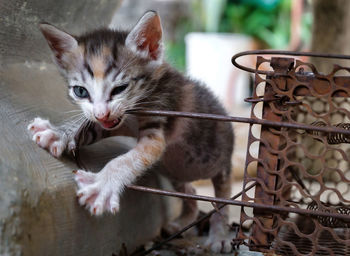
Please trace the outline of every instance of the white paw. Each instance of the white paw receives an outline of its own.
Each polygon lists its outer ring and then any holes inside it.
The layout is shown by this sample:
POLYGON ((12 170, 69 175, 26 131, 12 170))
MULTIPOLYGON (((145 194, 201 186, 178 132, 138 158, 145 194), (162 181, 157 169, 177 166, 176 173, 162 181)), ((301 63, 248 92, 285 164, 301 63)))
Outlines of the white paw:
POLYGON ((60 157, 65 149, 66 145, 64 134, 57 129, 52 126, 48 120, 45 120, 39 117, 37 117, 29 124, 27 128, 33 135, 32 140, 36 142, 39 146, 47 150, 55 157, 60 157))
POLYGON ((211 252, 216 253, 229 253, 232 251, 232 247, 231 240, 228 236, 229 235, 212 235, 214 234, 210 235, 205 244, 206 247, 210 248, 211 252))
POLYGON ((102 171, 98 173, 87 172, 82 170, 76 170, 78 171, 73 171, 75 175, 75 180, 78 186, 77 196, 78 196, 80 205, 84 205, 89 210, 92 215, 101 215, 105 212, 109 212, 115 215, 119 210, 120 192, 119 187, 113 179, 108 173, 102 171))

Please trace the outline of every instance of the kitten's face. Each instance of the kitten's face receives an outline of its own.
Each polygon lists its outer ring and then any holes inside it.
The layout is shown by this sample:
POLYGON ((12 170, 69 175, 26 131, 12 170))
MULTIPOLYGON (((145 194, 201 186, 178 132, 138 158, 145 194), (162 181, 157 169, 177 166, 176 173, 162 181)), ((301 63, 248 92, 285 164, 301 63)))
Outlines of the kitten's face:
POLYGON ((111 53, 112 49, 105 45, 99 51, 91 55, 82 53, 83 62, 75 68, 68 70, 66 75, 69 86, 69 96, 79 105, 88 119, 95 122, 99 122, 104 128, 109 129, 117 127, 123 119, 125 112, 138 106, 140 100, 144 99, 147 95, 146 87, 142 86, 144 81, 144 74, 146 70, 151 68, 154 64, 149 61, 141 59, 126 47, 121 45, 118 46, 118 56, 115 60, 111 53))
POLYGON ((41 29, 55 55, 56 62, 69 84, 69 96, 79 105, 88 119, 95 122, 99 122, 105 129, 112 129, 121 125, 126 111, 137 107, 141 100, 145 99, 150 91, 149 86, 143 86, 147 74, 162 62, 162 51, 161 38, 162 32, 159 17, 155 12, 147 12, 130 33, 106 30, 101 30, 76 38, 48 24, 42 24, 41 29))

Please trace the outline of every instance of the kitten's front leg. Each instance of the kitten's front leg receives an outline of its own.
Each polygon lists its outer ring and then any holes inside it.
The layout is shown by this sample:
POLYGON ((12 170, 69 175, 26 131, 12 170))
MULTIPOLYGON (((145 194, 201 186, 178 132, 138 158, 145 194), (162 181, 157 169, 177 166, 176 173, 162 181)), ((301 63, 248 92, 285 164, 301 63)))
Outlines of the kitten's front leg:
POLYGON ((77 194, 79 198, 79 203, 89 209, 90 213, 96 215, 100 215, 107 211, 115 214, 119 209, 119 201, 120 195, 126 185, 130 184, 147 169, 160 159, 165 149, 165 139, 162 129, 148 129, 143 131, 140 131, 139 140, 135 148, 125 154, 118 157, 108 162, 104 168, 98 173, 93 173, 80 170, 75 172, 75 177, 78 187, 77 194))
MULTIPOLYGON (((54 157, 59 158, 65 150, 72 152, 78 146, 88 145, 97 142, 103 138, 111 136, 112 132, 102 129, 100 125, 96 124, 90 124, 86 126, 82 123, 68 122, 61 126, 57 127, 51 124, 50 121, 37 117, 29 124, 27 128, 32 134, 32 140, 36 142, 39 146, 45 149, 51 153, 54 157), (83 132, 83 136, 79 136, 82 134, 83 132)), ((123 126, 121 130, 121 135, 125 134, 123 126)))
POLYGON ((33 135, 32 140, 36 142, 39 146, 47 150, 55 157, 60 157, 66 148, 68 143, 69 139, 65 132, 62 131, 55 127, 47 120, 37 117, 29 124, 27 128, 33 135))

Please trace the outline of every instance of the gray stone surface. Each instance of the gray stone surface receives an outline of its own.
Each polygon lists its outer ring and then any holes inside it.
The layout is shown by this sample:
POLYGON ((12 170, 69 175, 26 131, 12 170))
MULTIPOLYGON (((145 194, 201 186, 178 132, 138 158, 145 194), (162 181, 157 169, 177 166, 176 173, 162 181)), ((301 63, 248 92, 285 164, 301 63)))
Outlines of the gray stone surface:
POLYGON ((119 0, 91 0, 87 1, 79 0, 47 0, 43 1, 39 0, 32 0, 28 1, 18 0, 2 0, 0 4, 0 57, 1 63, 15 63, 19 61, 37 60, 35 61, 49 60, 48 49, 45 41, 41 39, 40 31, 37 28, 38 23, 43 21, 51 23, 74 34, 90 29, 105 25, 106 27, 110 22, 112 17, 121 1, 119 0))
MULTIPOLYGON (((163 223, 168 217, 167 211, 169 202, 162 197, 126 190, 121 202, 121 211, 115 216, 108 215, 98 218, 90 216, 88 212, 78 205, 75 193, 72 170, 76 168, 75 163, 67 157, 58 161, 30 140, 26 127, 29 121, 37 115, 48 118, 57 124, 69 116, 68 111, 75 108, 67 99, 65 85, 49 58, 49 50, 37 27, 37 21, 45 20, 73 32, 78 32, 104 23, 108 24, 118 3, 116 0, 70 1, 66 0, 28 1, 9 0, 0 2, 0 180, 0 255, 111 255, 118 252, 122 243, 125 243, 129 251, 155 236, 163 223)), ((109 139, 83 150, 82 157, 91 171, 97 171, 110 158, 127 151, 134 143, 125 140, 117 142, 109 139)), ((164 186, 158 176, 151 173, 141 179, 140 183, 155 187, 164 186)))

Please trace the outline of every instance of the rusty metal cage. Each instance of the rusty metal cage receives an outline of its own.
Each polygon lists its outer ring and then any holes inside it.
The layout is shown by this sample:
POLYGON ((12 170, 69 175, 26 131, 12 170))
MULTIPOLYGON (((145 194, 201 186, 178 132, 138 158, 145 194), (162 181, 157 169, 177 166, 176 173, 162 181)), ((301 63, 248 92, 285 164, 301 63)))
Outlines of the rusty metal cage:
MULTIPOLYGON (((252 104, 251 118, 223 116, 208 114, 165 111, 138 111, 133 113, 140 115, 156 115, 207 119, 220 121, 249 123, 249 134, 242 192, 230 199, 215 198, 160 190, 132 185, 130 189, 170 196, 220 203, 219 208, 228 204, 241 206, 240 227, 233 242, 234 246, 246 245, 253 251, 271 252, 283 255, 350 255, 350 169, 350 76, 340 76, 342 71, 350 72, 350 68, 337 66, 328 75, 320 74, 313 65, 293 58, 277 57, 265 58, 261 55, 280 55, 307 56, 344 59, 350 59, 350 56, 276 51, 250 51, 235 55, 231 61, 236 67, 254 73, 255 79, 252 97, 245 99, 252 104), (235 62, 238 57, 253 54, 258 55, 255 69, 245 67, 235 62), (273 70, 265 71, 260 68, 267 63, 273 70), (243 226, 249 227, 249 232, 244 232, 243 226), (242 195, 242 201, 235 200, 242 195)), ((145 255, 169 241, 219 210, 217 208, 167 239, 141 254, 145 255)))
MULTIPOLYGON (((248 221, 252 222, 251 233, 247 235, 240 231, 236 240, 246 243, 252 250, 269 251, 284 255, 348 255, 350 251, 350 245, 349 218, 340 218, 349 216, 350 188, 349 155, 350 151, 349 140, 349 135, 333 132, 325 132, 307 131, 299 129, 283 128, 256 127, 250 125, 244 182, 244 187, 252 182, 256 182, 254 197, 244 192, 242 200, 249 202, 286 207, 295 209, 315 211, 316 215, 297 215, 292 212, 269 212, 256 209, 252 212, 241 209, 241 226, 248 221), (257 169, 256 176, 248 172, 249 165, 255 165, 257 169), (250 149, 255 143, 259 144, 259 151, 253 153, 250 149), (341 216, 335 216, 331 214, 336 212, 341 216), (320 216, 320 212, 328 214, 320 216)), ((350 76, 339 76, 340 71, 349 71, 347 67, 335 66, 330 74, 326 75, 320 74, 312 64, 289 58, 274 57, 268 59, 258 56, 256 65, 253 97, 247 100, 252 102, 251 117, 286 122, 293 124, 308 124, 317 127, 340 127, 349 131, 350 106, 349 89, 350 76), (274 69, 263 77, 259 72, 259 68, 265 63, 269 64, 274 69)))

